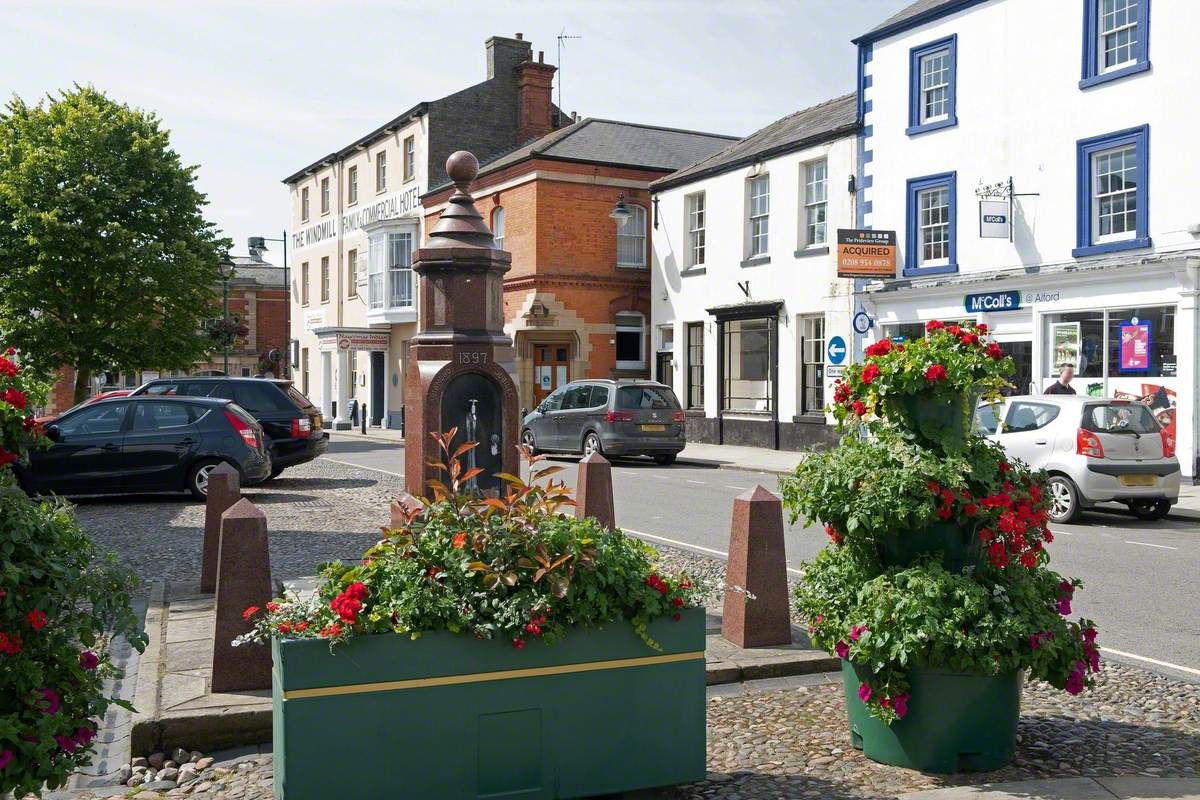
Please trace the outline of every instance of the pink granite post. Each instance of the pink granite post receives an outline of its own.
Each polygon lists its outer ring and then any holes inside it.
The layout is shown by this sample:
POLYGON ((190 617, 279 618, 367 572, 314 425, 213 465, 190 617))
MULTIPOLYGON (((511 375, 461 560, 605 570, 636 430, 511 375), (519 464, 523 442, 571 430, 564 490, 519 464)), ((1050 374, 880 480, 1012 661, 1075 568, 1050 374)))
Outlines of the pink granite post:
POLYGON ((577 519, 593 518, 608 530, 616 527, 610 462, 603 457, 600 452, 596 451, 580 460, 578 470, 575 512, 577 519))
POLYGON ((200 591, 206 593, 215 592, 217 578, 217 565, 220 535, 221 515, 241 498, 240 491, 240 476, 237 470, 228 464, 223 462, 215 467, 209 474, 208 491, 206 501, 205 519, 200 582, 200 591))
POLYGON ((739 495, 734 501, 722 623, 722 637, 742 648, 791 644, 791 634, 781 500, 760 485, 739 495), (728 587, 739 587, 755 597, 750 600, 741 592, 728 587))
POLYGON ((260 645, 231 646, 232 640, 250 630, 251 624, 243 619, 243 612, 250 606, 257 606, 262 610, 271 598, 271 581, 266 516, 247 499, 242 499, 222 514, 216 588, 216 614, 211 689, 212 693, 271 688, 271 655, 268 647, 260 645))

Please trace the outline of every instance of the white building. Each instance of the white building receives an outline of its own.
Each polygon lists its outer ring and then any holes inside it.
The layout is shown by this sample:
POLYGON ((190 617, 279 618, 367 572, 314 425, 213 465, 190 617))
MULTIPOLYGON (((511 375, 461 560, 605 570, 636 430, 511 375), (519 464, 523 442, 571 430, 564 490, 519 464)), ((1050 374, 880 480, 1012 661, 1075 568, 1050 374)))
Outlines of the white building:
POLYGON ((292 308, 293 374, 296 382, 336 428, 349 428, 352 407, 366 403, 370 424, 401 429, 404 409, 403 384, 408 343, 416 331, 418 282, 411 268, 413 254, 423 241, 422 193, 446 181, 444 162, 455 150, 469 150, 482 160, 499 155, 568 123, 550 102, 553 67, 533 58, 531 44, 518 33, 515 38, 493 37, 485 41, 486 79, 448 96, 418 103, 364 136, 319 159, 284 179, 290 191, 291 212, 292 308))
POLYGON ((688 413, 688 440, 793 449, 834 440, 834 430, 823 411, 833 378, 849 354, 852 282, 837 278, 831 245, 839 227, 852 227, 855 215, 851 178, 856 174, 855 137, 858 127, 854 95, 847 95, 796 113, 778 121, 709 158, 652 183, 658 230, 653 239, 651 302, 660 380, 672 385, 688 413))
POLYGON ((1152 398, 1161 420, 1174 427, 1184 476, 1196 475, 1196 294, 1200 264, 1200 203, 1196 199, 1200 162, 1194 155, 1195 82, 1200 66, 1190 34, 1200 23, 1200 3, 1145 0, 1088 0, 1082 3, 1039 0, 920 0, 855 41, 859 46, 861 224, 897 233, 898 279, 867 284, 857 298, 875 324, 865 341, 888 335, 920 336, 924 321, 972 318, 988 324, 1018 365, 1014 381, 1021 393, 1042 391, 1065 361, 1076 364, 1078 393, 1152 398), (989 206, 980 205, 980 186, 992 187, 989 206))

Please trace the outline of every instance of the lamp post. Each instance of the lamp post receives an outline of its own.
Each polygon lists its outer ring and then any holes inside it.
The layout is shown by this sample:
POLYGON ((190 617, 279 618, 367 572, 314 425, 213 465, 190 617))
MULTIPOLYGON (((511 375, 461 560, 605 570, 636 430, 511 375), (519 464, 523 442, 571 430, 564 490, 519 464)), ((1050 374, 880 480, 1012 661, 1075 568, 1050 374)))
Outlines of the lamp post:
POLYGON ((620 193, 616 205, 608 216, 616 221, 618 228, 623 228, 628 221, 632 216, 632 212, 630 212, 625 203, 624 193, 620 193))
POLYGON ((223 294, 223 323, 222 327, 223 361, 223 372, 227 377, 229 373, 229 341, 228 337, 229 317, 229 302, 228 283, 234 268, 233 262, 223 259, 218 266, 222 278, 223 294))
POLYGON ((282 244, 284 280, 287 296, 285 314, 285 322, 288 341, 286 342, 287 354, 283 362, 284 368, 284 378, 288 377, 292 368, 291 361, 291 328, 290 324, 291 302, 292 298, 290 285, 289 274, 287 244, 287 233, 285 229, 280 238, 262 237, 248 237, 248 249, 268 252, 266 242, 277 242, 282 244))

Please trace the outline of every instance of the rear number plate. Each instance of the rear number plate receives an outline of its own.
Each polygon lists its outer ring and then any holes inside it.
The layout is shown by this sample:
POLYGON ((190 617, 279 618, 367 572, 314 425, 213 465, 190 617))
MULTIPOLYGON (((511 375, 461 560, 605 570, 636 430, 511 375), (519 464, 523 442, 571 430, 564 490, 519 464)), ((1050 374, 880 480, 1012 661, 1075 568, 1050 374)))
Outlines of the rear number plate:
POLYGON ((1119 479, 1122 485, 1132 487, 1151 487, 1156 485, 1156 477, 1152 475, 1121 475, 1119 479))
POLYGON ((322 418, 319 416, 313 418, 313 426, 314 430, 321 430, 322 426, 322 418))
POLYGON ((645 432, 663 432, 666 430, 666 426, 661 424, 641 424, 640 429, 645 432))

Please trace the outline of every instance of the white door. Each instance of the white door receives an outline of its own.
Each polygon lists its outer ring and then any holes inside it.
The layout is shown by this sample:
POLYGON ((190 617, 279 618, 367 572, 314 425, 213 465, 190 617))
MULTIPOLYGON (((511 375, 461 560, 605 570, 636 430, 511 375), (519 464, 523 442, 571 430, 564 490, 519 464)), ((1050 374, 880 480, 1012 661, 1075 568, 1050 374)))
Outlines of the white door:
POLYGON ((1023 461, 1035 470, 1043 468, 1049 460, 1054 448, 1054 434, 1050 425, 1057 417, 1061 410, 1059 406, 1047 403, 1023 400, 1011 400, 1007 407, 998 438, 1008 456, 1023 461))

